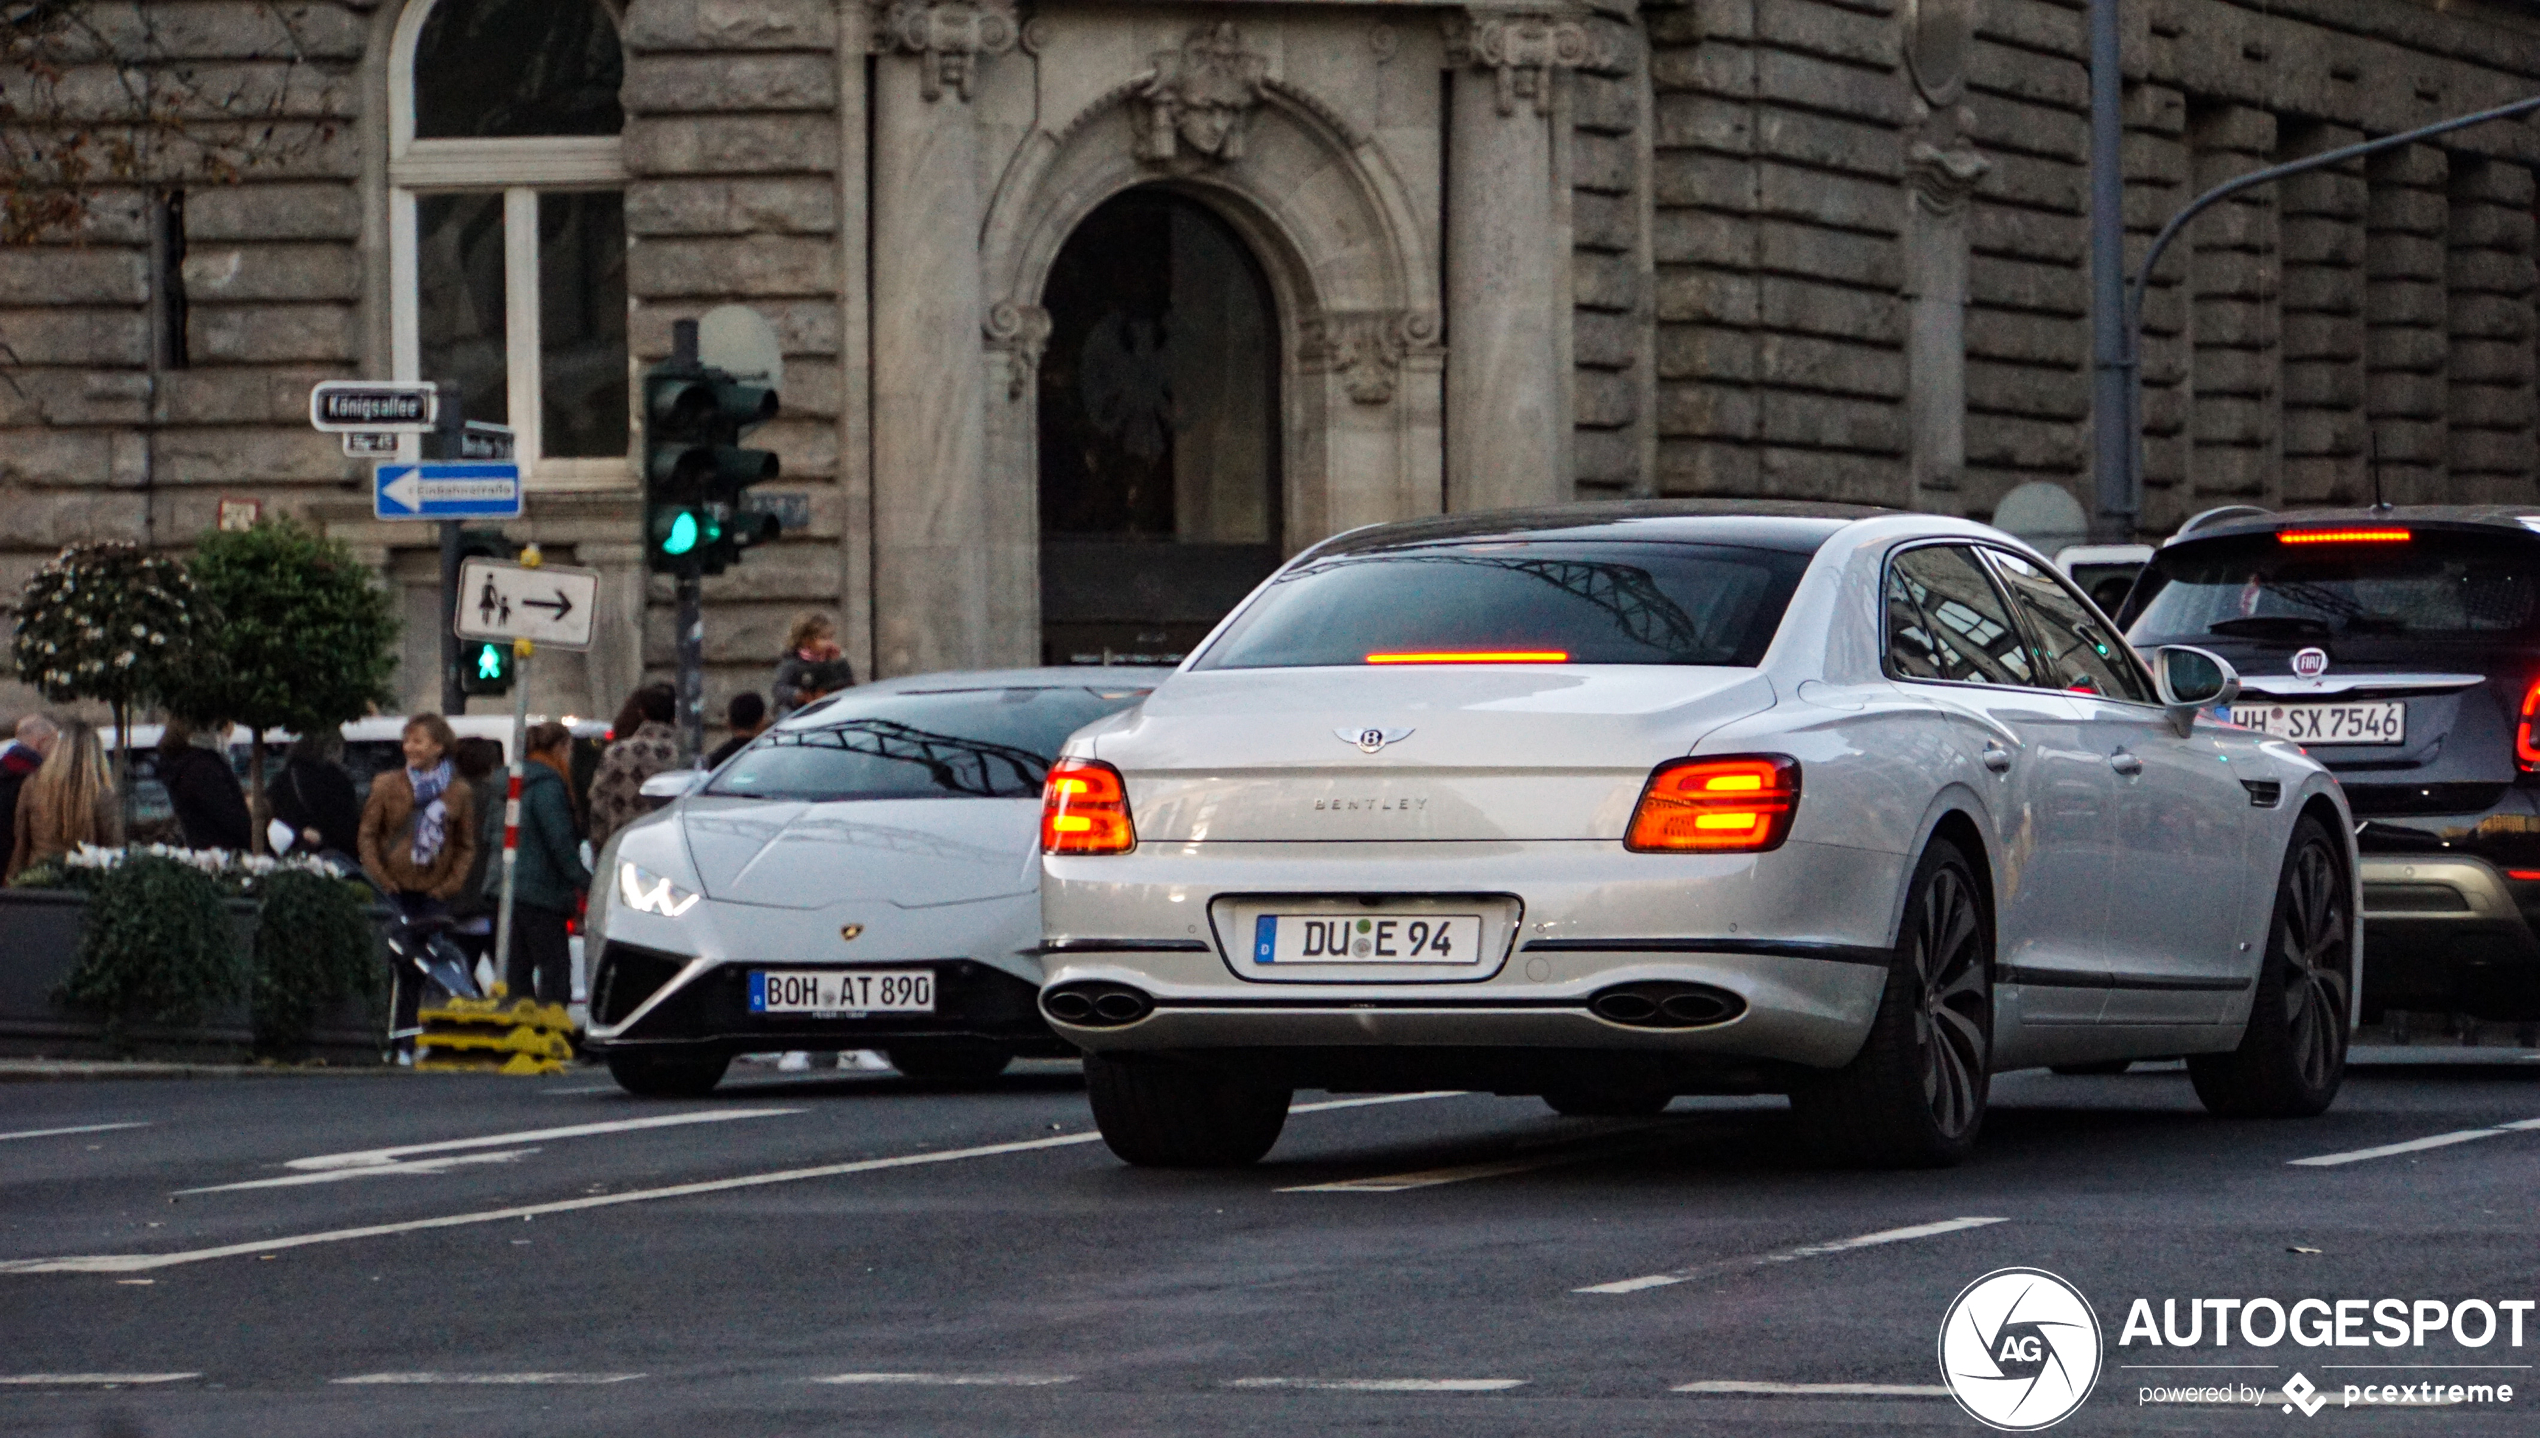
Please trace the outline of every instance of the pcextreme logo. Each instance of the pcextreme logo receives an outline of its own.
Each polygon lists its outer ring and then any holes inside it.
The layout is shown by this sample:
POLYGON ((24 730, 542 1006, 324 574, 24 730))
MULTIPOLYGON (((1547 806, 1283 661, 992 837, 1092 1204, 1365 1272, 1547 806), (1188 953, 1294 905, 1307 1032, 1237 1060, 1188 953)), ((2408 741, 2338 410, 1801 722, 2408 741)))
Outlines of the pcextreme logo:
POLYGON ((2074 1413, 2091 1393, 2101 1369, 2102 1336, 2094 1311, 2080 1292, 2055 1274, 2032 1268, 2005 1268, 1986 1274, 1967 1286, 1948 1307, 1939 1336, 1939 1361, 1946 1386, 1965 1411, 1984 1424, 2004 1431, 2031 1431, 2050 1427, 2074 1413))

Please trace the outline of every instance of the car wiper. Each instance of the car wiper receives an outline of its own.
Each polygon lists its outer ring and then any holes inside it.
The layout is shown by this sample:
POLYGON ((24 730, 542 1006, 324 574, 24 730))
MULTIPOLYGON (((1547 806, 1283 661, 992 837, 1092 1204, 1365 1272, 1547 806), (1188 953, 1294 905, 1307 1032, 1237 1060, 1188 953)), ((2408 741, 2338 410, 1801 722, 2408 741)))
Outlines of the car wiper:
POLYGON ((2330 626, 2320 619, 2303 616, 2254 616, 2229 618, 2208 625, 2207 633, 2229 637, 2283 638, 2302 637, 2330 637, 2333 632, 2330 626))

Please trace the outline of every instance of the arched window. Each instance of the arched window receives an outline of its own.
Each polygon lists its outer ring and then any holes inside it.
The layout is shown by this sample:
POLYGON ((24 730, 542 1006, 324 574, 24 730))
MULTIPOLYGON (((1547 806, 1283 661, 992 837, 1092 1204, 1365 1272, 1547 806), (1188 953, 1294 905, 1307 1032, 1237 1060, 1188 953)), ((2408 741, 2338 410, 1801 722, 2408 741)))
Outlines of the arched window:
POLYGON ((410 0, 398 27, 391 65, 391 257, 394 274, 394 351, 398 378, 457 381, 468 418, 510 425, 526 480, 542 489, 610 488, 632 483, 620 89, 623 69, 615 9, 605 0, 410 0))

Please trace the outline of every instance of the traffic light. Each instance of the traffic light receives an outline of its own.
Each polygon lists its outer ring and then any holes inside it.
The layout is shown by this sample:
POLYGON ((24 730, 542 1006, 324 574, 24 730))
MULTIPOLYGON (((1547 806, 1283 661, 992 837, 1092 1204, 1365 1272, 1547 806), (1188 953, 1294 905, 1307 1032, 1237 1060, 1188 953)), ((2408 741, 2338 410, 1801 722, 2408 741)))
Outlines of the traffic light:
POLYGON ((469 641, 462 648, 461 689, 468 695, 486 695, 508 693, 514 681, 512 645, 507 641, 469 641))
POLYGON ((674 324, 674 357, 650 369, 644 378, 646 539, 650 567, 657 573, 716 574, 740 560, 742 551, 776 536, 775 518, 744 510, 747 487, 779 476, 779 458, 770 451, 740 447, 741 435, 776 416, 780 404, 776 390, 747 382, 697 361, 694 321, 674 324))
MULTIPOLYGON (((461 693, 471 696, 508 694, 514 681, 513 653, 509 643, 462 640, 459 652, 459 680, 461 693)), ((461 562, 472 559, 514 560, 518 551, 496 530, 470 530, 462 532, 460 547, 461 562)), ((468 597, 459 595, 458 602, 465 604, 468 597)))

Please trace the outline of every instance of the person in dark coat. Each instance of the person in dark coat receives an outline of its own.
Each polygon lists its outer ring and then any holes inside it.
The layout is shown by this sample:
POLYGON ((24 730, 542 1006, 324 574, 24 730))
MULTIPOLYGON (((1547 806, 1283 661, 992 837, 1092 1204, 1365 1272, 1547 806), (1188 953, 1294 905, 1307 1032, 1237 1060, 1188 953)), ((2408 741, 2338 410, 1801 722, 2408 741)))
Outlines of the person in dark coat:
POLYGON ((252 823, 242 786, 224 753, 198 745, 193 727, 173 718, 165 727, 158 750, 157 775, 168 793, 174 813, 189 848, 247 852, 251 846, 252 823))
POLYGON ((351 777, 341 763, 343 745, 340 732, 329 730, 302 736, 294 742, 282 770, 267 782, 267 799, 274 817, 292 831, 291 853, 330 855, 357 864, 360 807, 351 777))
POLYGON ((730 737, 709 754, 705 767, 711 770, 720 766, 768 728, 765 702, 758 693, 746 691, 736 695, 730 700, 727 712, 730 737))
MULTIPOLYGON (((572 739, 563 724, 544 723, 527 730, 514 874, 513 919, 505 981, 511 995, 559 1004, 570 1002, 572 984, 569 923, 593 877, 581 861, 568 782, 572 739)), ((489 877, 488 891, 499 894, 499 867, 489 877)))
POLYGON ((459 893, 449 902, 453 937, 473 962, 491 953, 499 883, 498 857, 501 851, 508 784, 501 743, 491 739, 472 736, 458 739, 451 753, 459 777, 470 789, 477 817, 477 847, 459 893))
POLYGON ((59 735, 58 725, 42 714, 29 714, 18 720, 13 741, 0 751, 0 869, 10 868, 10 841, 14 834, 16 808, 23 785, 39 768, 59 735))

